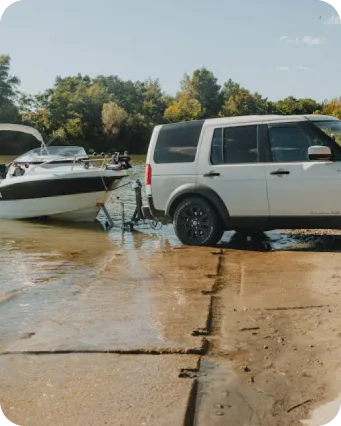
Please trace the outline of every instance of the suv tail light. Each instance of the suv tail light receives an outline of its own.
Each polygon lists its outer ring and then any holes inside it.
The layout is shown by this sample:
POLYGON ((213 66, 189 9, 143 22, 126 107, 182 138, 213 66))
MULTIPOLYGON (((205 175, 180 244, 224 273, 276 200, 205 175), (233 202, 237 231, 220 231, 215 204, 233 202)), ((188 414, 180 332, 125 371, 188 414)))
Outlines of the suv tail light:
POLYGON ((146 186, 150 186, 151 185, 152 171, 151 167, 148 163, 146 166, 145 177, 145 182, 146 186))

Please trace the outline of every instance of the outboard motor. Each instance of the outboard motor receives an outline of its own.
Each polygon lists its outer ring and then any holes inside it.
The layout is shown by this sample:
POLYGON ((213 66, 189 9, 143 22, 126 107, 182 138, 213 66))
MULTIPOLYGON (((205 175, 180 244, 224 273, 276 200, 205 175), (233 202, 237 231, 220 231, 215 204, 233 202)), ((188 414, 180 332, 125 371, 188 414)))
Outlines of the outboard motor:
POLYGON ((130 163, 131 159, 128 154, 128 151, 125 151, 124 154, 119 156, 119 162, 122 166, 123 169, 131 169, 132 167, 130 163))
POLYGON ((125 151, 123 155, 119 155, 121 154, 118 152, 114 152, 116 153, 112 156, 111 163, 106 166, 107 170, 111 169, 112 170, 122 169, 126 170, 132 168, 131 164, 130 163, 131 159, 128 155, 128 151, 125 151))

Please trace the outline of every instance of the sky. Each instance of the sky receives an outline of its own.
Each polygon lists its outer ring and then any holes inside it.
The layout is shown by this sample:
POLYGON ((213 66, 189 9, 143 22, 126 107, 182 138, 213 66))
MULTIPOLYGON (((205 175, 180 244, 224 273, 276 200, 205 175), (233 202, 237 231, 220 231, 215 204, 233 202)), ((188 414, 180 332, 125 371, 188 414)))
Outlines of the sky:
POLYGON ((94 77, 98 75, 117 75, 123 79, 141 80, 158 78, 165 92, 174 95, 179 88, 183 75, 203 66, 213 71, 221 85, 230 78, 253 92, 257 91, 272 101, 291 95, 297 97, 310 97, 320 101, 341 95, 341 24, 336 10, 329 4, 316 0, 248 0, 242 1, 218 0, 22 0, 11 5, 5 12, 0 22, 0 54, 9 54, 12 60, 11 72, 20 78, 22 92, 35 94, 53 86, 56 76, 64 77, 80 73, 94 77))

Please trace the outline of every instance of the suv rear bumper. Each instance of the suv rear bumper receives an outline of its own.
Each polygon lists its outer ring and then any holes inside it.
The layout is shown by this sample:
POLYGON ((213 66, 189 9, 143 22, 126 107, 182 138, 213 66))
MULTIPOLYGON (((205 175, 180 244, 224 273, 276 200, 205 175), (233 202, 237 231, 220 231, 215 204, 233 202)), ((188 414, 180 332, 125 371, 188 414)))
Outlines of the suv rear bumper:
POLYGON ((166 216, 165 211, 155 209, 153 198, 152 196, 147 196, 147 198, 148 206, 141 207, 144 215, 147 219, 152 219, 157 220, 163 223, 171 223, 171 220, 166 216))

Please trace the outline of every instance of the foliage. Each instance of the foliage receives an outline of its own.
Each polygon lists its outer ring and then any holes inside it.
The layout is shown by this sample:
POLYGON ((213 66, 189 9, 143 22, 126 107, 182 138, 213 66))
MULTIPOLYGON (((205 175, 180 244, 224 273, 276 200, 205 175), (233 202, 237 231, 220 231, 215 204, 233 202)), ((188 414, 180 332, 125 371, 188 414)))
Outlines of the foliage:
POLYGON ((263 99, 258 93, 252 94, 247 90, 242 88, 236 88, 230 92, 231 94, 225 101, 224 105, 222 106, 220 116, 232 116, 255 115, 263 115, 268 113, 268 103, 267 99, 263 99))
POLYGON ((308 114, 312 114, 317 111, 321 111, 321 105, 315 101, 311 99, 295 99, 294 97, 290 96, 278 102, 275 107, 278 113, 283 115, 308 114))
POLYGON ((102 117, 103 129, 104 133, 108 135, 112 134, 113 135, 118 134, 126 122, 128 118, 128 113, 124 109, 120 107, 114 102, 110 102, 103 105, 102 113, 102 117))
POLYGON ((7 55, 0 55, 0 122, 4 122, 7 121, 16 123, 20 120, 18 110, 15 104, 15 100, 18 93, 17 89, 20 83, 18 78, 10 75, 10 57, 7 55))
POLYGON ((231 79, 229 79, 226 83, 225 81, 222 91, 222 95, 224 100, 227 101, 230 97, 238 92, 242 89, 244 89, 239 84, 235 82, 231 79))
MULTIPOLYGON (((175 97, 165 94, 158 80, 135 81, 123 80, 116 75, 91 77, 80 74, 63 78, 57 77, 54 86, 44 92, 34 96, 20 93, 18 89, 20 83, 19 79, 10 73, 10 56, 0 54, 0 122, 21 123, 30 125, 38 129, 47 141, 58 140, 59 144, 79 144, 96 152, 128 149, 132 153, 146 153, 153 126, 169 122, 190 121, 204 118, 260 114, 321 114, 332 115, 341 119, 341 98, 336 98, 321 104, 312 99, 297 99, 291 96, 277 102, 272 102, 257 93, 253 93, 229 78, 221 87, 213 73, 204 67, 196 70, 190 75, 186 74, 181 83, 181 89, 175 97)), ((6 138, 0 134, 0 152, 18 151, 22 152, 23 148, 17 136, 10 137, 6 133, 6 138)), ((24 137, 25 144, 32 142, 24 137)))
POLYGON ((339 98, 335 98, 330 101, 331 102, 326 102, 322 105, 321 114, 333 116, 339 119, 341 119, 341 97, 339 98))
POLYGON ((217 116, 219 112, 222 103, 221 86, 217 84, 217 79, 212 72, 204 68, 195 70, 191 78, 189 75, 185 74, 183 81, 181 83, 182 92, 186 93, 186 99, 193 99, 197 101, 196 107, 197 109, 199 103, 201 107, 200 114, 199 112, 200 118, 208 118, 217 116))
POLYGON ((14 100, 17 94, 17 88, 21 81, 16 77, 10 75, 10 57, 7 55, 0 55, 0 102, 2 103, 6 101, 9 102, 14 100))
POLYGON ((190 121, 198 119, 201 115, 202 109, 201 105, 197 99, 193 99, 189 93, 185 92, 179 92, 176 99, 166 110, 164 116, 167 121, 172 122, 186 121, 190 121))

